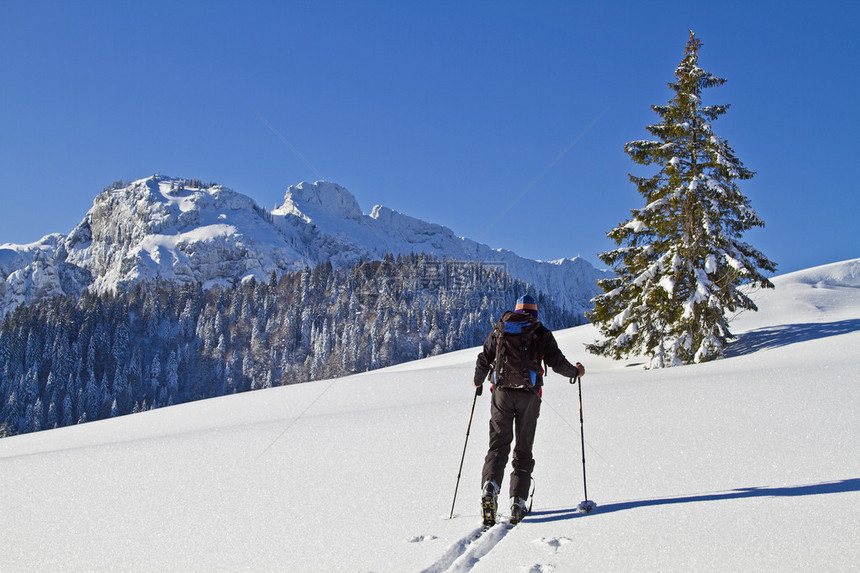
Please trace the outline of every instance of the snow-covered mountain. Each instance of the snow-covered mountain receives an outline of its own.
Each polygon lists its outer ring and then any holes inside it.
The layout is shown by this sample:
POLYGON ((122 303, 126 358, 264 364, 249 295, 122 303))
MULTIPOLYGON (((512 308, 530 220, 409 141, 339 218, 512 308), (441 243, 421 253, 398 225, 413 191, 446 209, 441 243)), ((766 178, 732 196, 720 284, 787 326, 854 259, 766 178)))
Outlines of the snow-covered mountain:
POLYGON ((477 347, 348 377, 238 394, 69 427, 0 439, 0 548, 0 571, 215 571, 438 572, 695 571, 856 571, 860 558, 860 394, 856 381, 860 362, 860 259, 773 278, 776 288, 753 293, 760 312, 743 314, 733 323, 738 337, 727 359, 689 366, 647 371, 630 363, 585 355, 582 347, 599 335, 590 324, 555 333, 561 349, 588 368, 582 384, 588 495, 598 508, 587 516, 576 511, 583 496, 578 387, 551 373, 545 385, 537 440, 533 512, 512 530, 501 523, 472 543, 479 522, 480 471, 487 445, 489 393, 477 399, 452 520, 449 516, 474 394, 470 385, 477 347))
POLYGON ((511 275, 554 297, 563 308, 580 313, 590 308, 589 301, 597 291, 596 280, 604 275, 580 257, 550 262, 534 261, 457 236, 446 227, 416 219, 377 204, 369 215, 362 212, 356 200, 345 188, 330 182, 302 183, 287 189, 283 204, 269 213, 245 195, 222 186, 190 186, 185 180, 155 176, 100 193, 84 219, 67 235, 53 234, 29 245, 0 244, 0 315, 20 304, 53 295, 79 296, 86 289, 103 292, 126 288, 138 281, 157 278, 206 284, 229 283, 252 276, 266 281, 273 272, 280 274, 327 261, 338 267, 391 254, 430 253, 454 259, 501 265, 511 275))

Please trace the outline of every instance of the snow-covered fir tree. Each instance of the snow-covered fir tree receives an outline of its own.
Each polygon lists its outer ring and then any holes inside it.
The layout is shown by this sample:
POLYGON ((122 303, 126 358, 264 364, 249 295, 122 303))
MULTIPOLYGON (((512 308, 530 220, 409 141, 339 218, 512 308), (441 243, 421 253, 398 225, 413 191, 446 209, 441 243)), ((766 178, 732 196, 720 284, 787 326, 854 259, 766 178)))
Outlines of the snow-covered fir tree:
POLYGON ((743 231, 764 225, 736 184, 755 175, 743 166, 728 143, 713 132, 710 123, 728 110, 728 105, 702 105, 702 91, 726 82, 698 67, 700 42, 691 30, 683 59, 675 71, 675 81, 669 84, 675 95, 666 105, 651 106, 661 121, 646 128, 657 139, 628 142, 624 149, 635 163, 660 167, 657 173, 648 177, 629 176, 645 200, 645 207, 632 210, 632 216, 607 234, 620 248, 601 254, 599 258, 614 269, 616 277, 598 281, 604 294, 598 295, 589 317, 606 338, 587 346, 590 352, 619 359, 632 354, 650 355, 652 368, 708 361, 721 356, 730 337, 728 315, 741 309, 758 310, 752 300, 739 288, 745 284, 770 288, 774 287, 761 271, 775 271, 775 263, 741 239, 743 231))

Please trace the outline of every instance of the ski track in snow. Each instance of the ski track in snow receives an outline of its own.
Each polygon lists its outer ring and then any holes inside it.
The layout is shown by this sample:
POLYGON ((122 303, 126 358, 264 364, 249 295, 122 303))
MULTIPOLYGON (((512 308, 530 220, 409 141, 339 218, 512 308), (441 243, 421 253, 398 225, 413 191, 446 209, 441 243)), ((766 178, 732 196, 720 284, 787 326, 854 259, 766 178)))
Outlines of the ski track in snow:
MULTIPOLYGON (((424 573, 468 573, 478 564, 481 559, 490 553, 505 537, 515 527, 506 521, 502 521, 486 531, 481 526, 453 543, 439 560, 421 572, 424 573)), ((552 553, 557 553, 562 546, 572 542, 570 538, 561 536, 550 538, 542 537, 532 542, 537 545, 543 547, 552 553)), ((555 565, 536 563, 529 568, 520 568, 528 573, 544 573, 555 570, 555 565)))
POLYGON ((436 562, 421 572, 424 573, 467 573, 502 540, 513 527, 508 522, 500 522, 484 532, 483 527, 479 527, 450 546, 444 555, 436 562))

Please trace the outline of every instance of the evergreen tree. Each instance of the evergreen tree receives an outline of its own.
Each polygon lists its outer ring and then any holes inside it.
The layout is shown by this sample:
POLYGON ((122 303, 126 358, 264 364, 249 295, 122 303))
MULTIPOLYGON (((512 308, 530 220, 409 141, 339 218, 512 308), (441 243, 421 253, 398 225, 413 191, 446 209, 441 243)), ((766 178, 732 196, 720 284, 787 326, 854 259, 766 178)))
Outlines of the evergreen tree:
POLYGON ((26 431, 40 431, 45 429, 45 418, 44 405, 40 396, 32 407, 32 421, 30 426, 29 424, 26 431))
POLYGON ((166 366, 166 387, 168 395, 176 401, 178 397, 179 389, 179 373, 178 375, 179 365, 177 356, 175 351, 171 351, 166 366))
POLYGON ((157 354, 153 358, 150 369, 150 380, 149 395, 152 400, 157 396, 160 386, 162 386, 161 377, 161 363, 157 354))
POLYGON ((85 408, 80 409, 85 412, 88 420, 98 420, 101 409, 102 401, 99 385, 95 380, 94 376, 90 376, 87 380, 84 392, 85 408))
POLYGON ((119 414, 125 414, 131 411, 132 403, 132 393, 128 378, 127 368, 118 364, 114 376, 113 382, 115 390, 115 398, 114 402, 118 409, 119 414))
POLYGON ((742 309, 758 310, 752 300, 739 288, 748 284, 771 289, 773 285, 759 270, 774 271, 776 265, 751 246, 739 240, 743 232, 763 225, 735 181, 749 179, 755 174, 745 168, 728 143, 713 133, 710 122, 728 111, 728 105, 702 106, 702 91, 726 82, 698 67, 698 55, 701 44, 691 30, 684 57, 675 71, 676 81, 669 84, 675 95, 666 105, 652 107, 662 121, 646 128, 657 140, 633 141, 624 146, 634 163, 659 166, 659 171, 651 177, 629 176, 645 200, 645 207, 632 210, 632 217, 608 233, 620 248, 599 255, 602 261, 613 267, 617 277, 598 282, 605 293, 595 298, 595 306, 589 317, 606 338, 586 347, 592 352, 617 359, 639 352, 652 357, 650 368, 702 362, 720 357, 731 335, 726 314, 742 309))
POLYGON ((58 409, 56 403, 52 401, 49 405, 48 410, 47 416, 46 420, 47 428, 51 429, 59 427, 58 409))
POLYGON ((20 411, 16 393, 12 392, 8 397, 0 413, 0 419, 5 426, 7 435, 17 433, 21 421, 20 418, 20 411))
POLYGON ((63 400, 62 426, 69 426, 75 423, 73 407, 71 396, 67 393, 63 400))

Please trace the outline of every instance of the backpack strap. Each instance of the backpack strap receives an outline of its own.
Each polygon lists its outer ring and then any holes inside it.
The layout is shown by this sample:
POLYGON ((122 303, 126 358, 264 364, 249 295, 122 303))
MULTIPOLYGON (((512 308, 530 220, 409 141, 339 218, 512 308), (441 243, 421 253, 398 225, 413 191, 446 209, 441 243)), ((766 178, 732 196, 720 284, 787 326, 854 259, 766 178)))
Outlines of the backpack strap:
MULTIPOLYGON (((525 345, 528 352, 528 357, 531 361, 530 369, 542 376, 544 372, 541 367, 542 356, 538 355, 537 342, 537 327, 535 326, 529 328, 526 334, 527 338, 525 342, 525 345)), ((535 387, 537 387, 537 383, 535 383, 535 387)))
POLYGON ((503 365, 505 350, 505 346, 503 337, 504 327, 504 323, 500 320, 498 323, 494 324, 493 334, 495 339, 496 349, 496 354, 494 363, 492 369, 494 373, 492 383, 495 383, 502 371, 501 367, 503 365))

